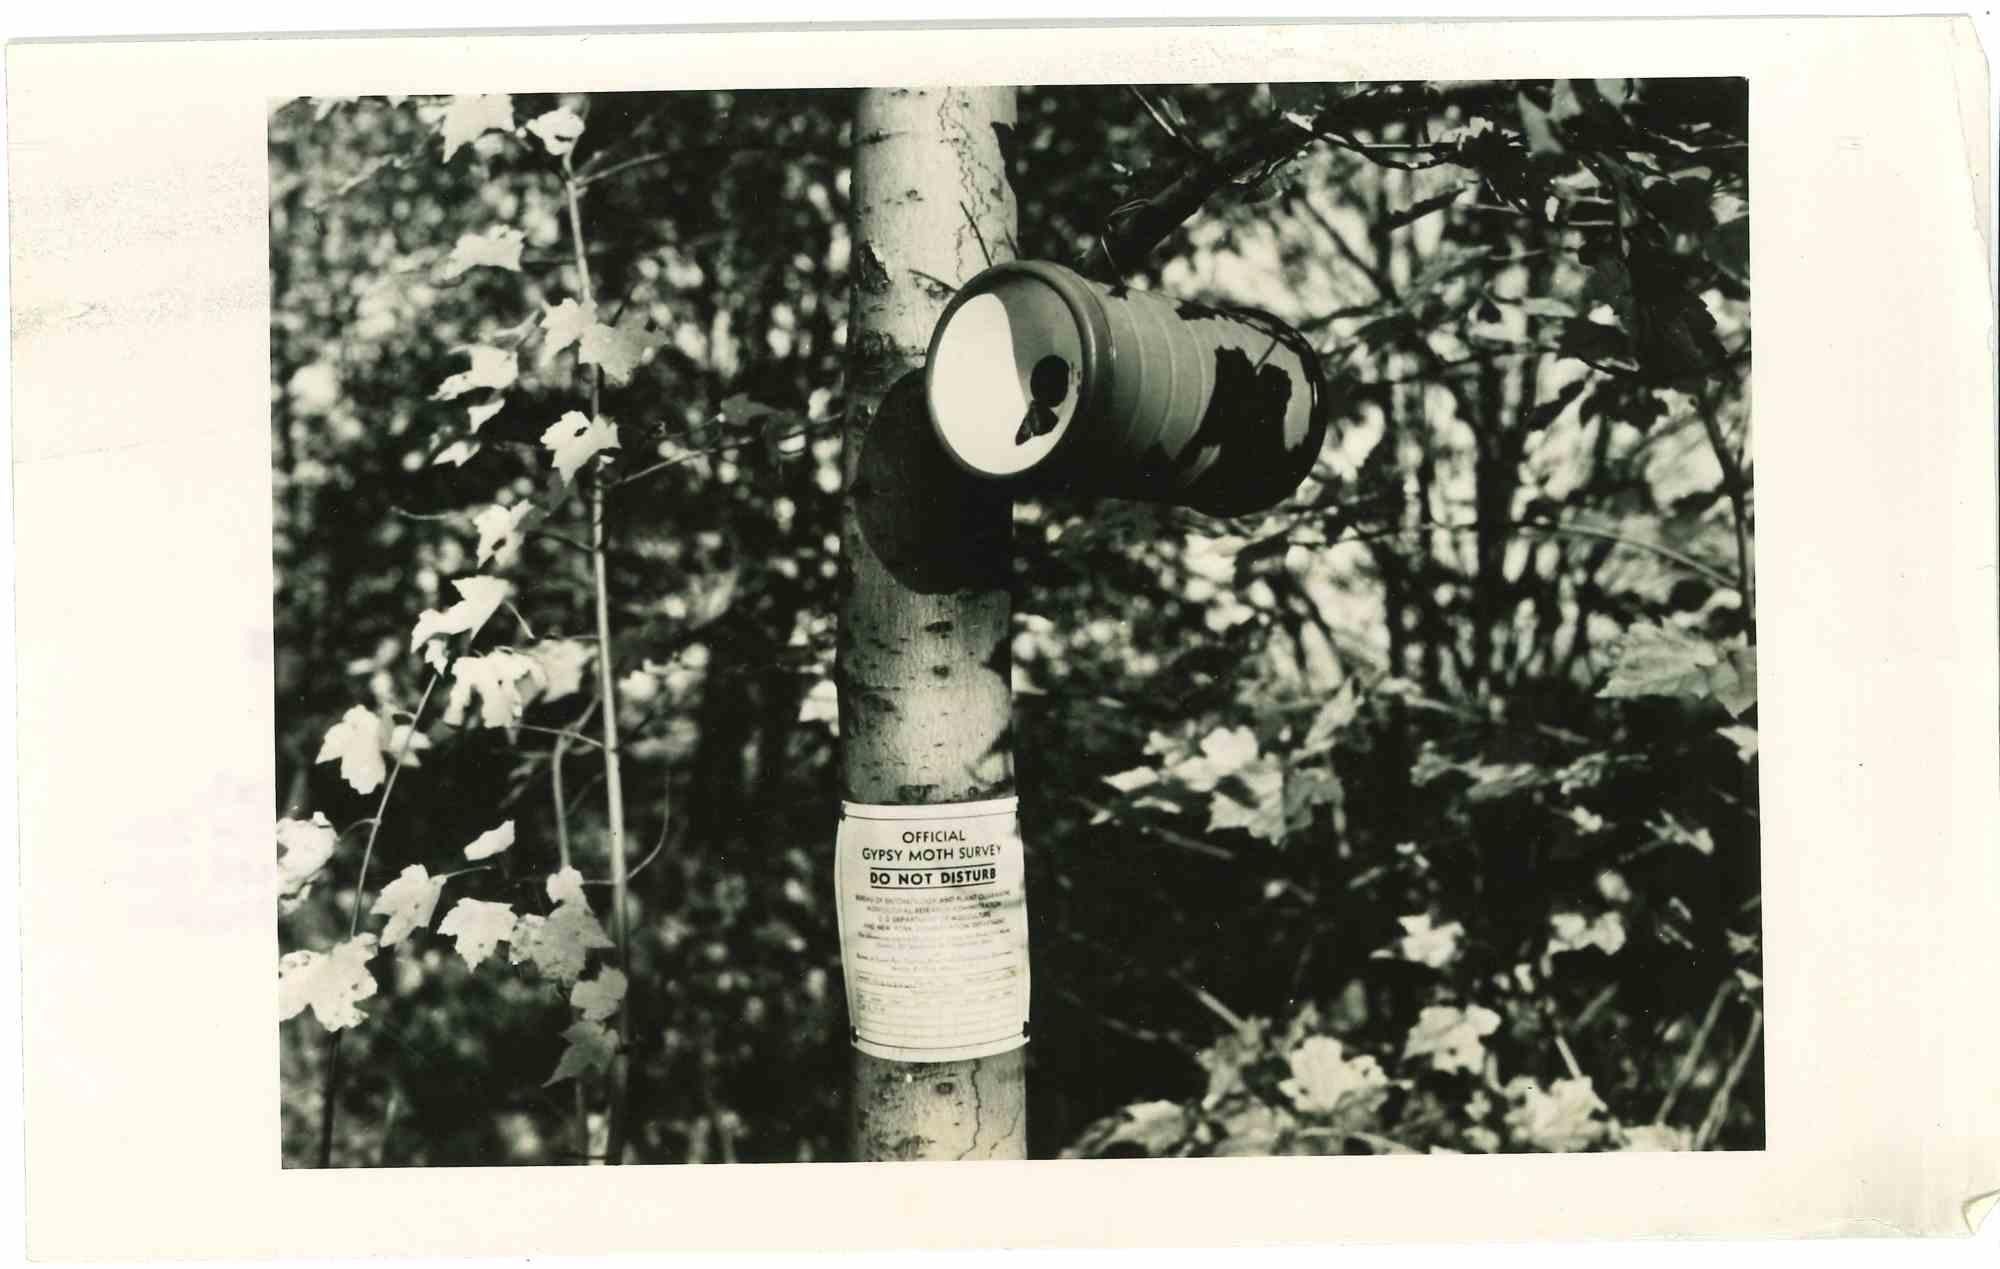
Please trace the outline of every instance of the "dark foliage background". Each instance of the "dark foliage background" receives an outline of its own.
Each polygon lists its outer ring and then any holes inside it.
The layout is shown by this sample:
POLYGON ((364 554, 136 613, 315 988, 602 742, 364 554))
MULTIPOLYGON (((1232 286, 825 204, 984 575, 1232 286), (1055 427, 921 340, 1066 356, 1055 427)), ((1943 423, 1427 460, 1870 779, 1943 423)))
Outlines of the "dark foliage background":
MULTIPOLYGON (((1008 146, 1024 255, 1069 261, 1193 299, 1263 306, 1312 334, 1329 364, 1337 415, 1316 477, 1276 512, 1227 521, 1142 504, 1021 503, 1016 512, 1016 715, 1036 984, 1030 1120, 1034 1154, 1760 1146, 1763 1139, 1749 435, 1747 97, 1741 80, 1025 88, 1008 146), (1147 258, 1113 258, 1119 227, 1176 175, 1245 154, 1290 127, 1302 152, 1243 168, 1147 258)), ((827 870, 838 789, 830 714, 851 100, 841 91, 513 97, 519 123, 564 106, 581 116, 591 267, 603 308, 647 316, 665 340, 602 406, 621 428, 620 485, 611 504, 618 710, 631 738, 625 790, 643 867, 633 882, 634 1152, 647 1162, 839 1158, 847 1052, 827 870)), ((465 402, 430 399, 472 345, 517 339, 577 286, 558 166, 530 134, 494 130, 440 162, 444 98, 294 101, 270 116, 279 814, 351 824, 374 808, 317 759, 323 733, 353 705, 410 710, 429 676, 407 633, 474 566, 472 513, 548 492, 541 432, 576 401, 573 362, 526 357, 502 407, 471 436, 465 402), (519 268, 441 269, 457 240, 504 223, 526 234, 519 268)), ((570 1013, 556 988, 420 934, 373 962, 381 988, 344 1040, 333 1162, 425 1165, 575 1160, 572 1094, 544 1086, 570 1013)), ((380 831, 370 888, 419 861, 438 871, 500 813, 518 821, 520 842, 462 892, 503 901, 534 893, 555 864, 551 763, 561 762, 568 831, 585 877, 605 876, 597 755, 530 732, 431 724, 380 831)), ((582 512, 571 497, 511 564, 518 618, 541 637, 590 634, 589 560, 561 538, 582 512)), ((286 1163, 311 1163, 319 1147, 328 1035, 307 1014, 281 1026, 286 1163)), ((345 935, 360 849, 350 834, 309 900, 281 919, 283 948, 321 948, 345 935)), ((589 690, 527 715, 566 728, 590 705, 589 690)))

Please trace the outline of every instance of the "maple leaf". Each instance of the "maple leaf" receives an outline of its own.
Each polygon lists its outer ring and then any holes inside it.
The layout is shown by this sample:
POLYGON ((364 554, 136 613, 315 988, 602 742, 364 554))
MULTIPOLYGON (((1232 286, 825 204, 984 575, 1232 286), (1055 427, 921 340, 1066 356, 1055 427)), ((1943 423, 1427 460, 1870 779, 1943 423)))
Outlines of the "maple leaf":
POLYGON ((1278 1086, 1301 1113, 1332 1114, 1349 1098, 1368 1099, 1370 1094, 1389 1089, 1389 1081, 1373 1057, 1363 1054, 1347 1059, 1339 1041, 1325 1036, 1312 1036, 1288 1055, 1292 1078, 1281 1081, 1278 1086))
POLYGON ((560 157, 568 155, 573 149, 585 126, 584 120, 574 112, 566 108, 559 108, 537 116, 526 125, 526 129, 542 140, 550 155, 560 157))
POLYGON ((453 580, 453 585, 460 597, 459 601, 444 611, 428 609, 421 613, 412 631, 411 648, 414 652, 429 640, 440 636, 478 631, 511 593, 511 584, 504 579, 475 576, 453 580))
POLYGON ((1301 747, 1293 755, 1295 759, 1313 755, 1331 748, 1335 738, 1357 715, 1360 703, 1351 679, 1317 711, 1301 747))
POLYGON ((380 786, 386 776, 386 768, 383 757, 383 732, 380 718, 366 706, 357 705, 350 708, 337 723, 326 732, 316 761, 321 763, 339 759, 341 777, 360 794, 368 794, 380 786))
POLYGON ((323 1027, 332 1032, 356 1025, 366 1016, 355 1004, 375 994, 378 985, 366 966, 378 950, 374 934, 362 934, 332 948, 329 952, 296 951, 283 956, 279 963, 280 1020, 288 1020, 309 1006, 323 1027))
POLYGON ((278 860, 279 892, 282 899, 301 898, 311 879, 331 859, 339 836, 323 813, 315 813, 312 820, 280 819, 276 825, 276 842, 282 853, 278 860))
POLYGON ((479 536, 476 552, 476 563, 483 567, 490 558, 500 568, 510 567, 518 556, 523 523, 534 510, 533 503, 523 501, 510 507, 494 504, 474 516, 473 525, 479 536))
POLYGON ((1738 758, 1746 763, 1757 756, 1759 739, 1757 729, 1741 725, 1731 725, 1718 729, 1718 733, 1736 746, 1738 758))
POLYGON ((384 917, 389 922, 381 934, 381 946, 395 946, 416 929, 430 926, 446 880, 443 876, 432 878, 421 864, 411 864, 398 877, 383 888, 370 909, 370 917, 384 917))
POLYGON ((829 679, 823 678, 814 683, 802 700, 797 721, 824 723, 833 734, 839 735, 838 687, 829 679))
POLYGON ((1533 1078, 1519 1076, 1506 1087, 1509 1098, 1519 1103, 1505 1118, 1516 1138, 1537 1149, 1553 1152, 1582 1150, 1600 1139, 1611 1126, 1593 1117, 1607 1107, 1595 1093, 1588 1076, 1558 1080, 1545 1093, 1533 1078))
POLYGON ((401 755, 403 766, 412 768, 422 766, 419 753, 432 747, 430 738, 407 723, 392 723, 389 715, 384 713, 385 737, 384 750, 387 755, 401 755))
MULTIPOLYGON (((1395 954, 1406 960, 1436 969, 1444 967, 1455 958, 1464 929, 1461 922, 1450 922, 1441 926, 1434 926, 1428 913, 1397 918, 1406 933, 1397 941, 1395 954)), ((1383 950, 1375 955, 1390 956, 1390 952, 1383 950)))
POLYGON ((578 981, 570 995, 570 1005, 579 1011, 584 1021, 603 1022, 618 1011, 627 992, 628 984, 626 974, 615 968, 605 967, 594 980, 578 981))
POLYGON ((503 649, 481 656, 460 656, 452 664, 454 680, 445 714, 445 721, 454 726, 462 725, 475 691, 480 698, 482 726, 490 727, 508 727, 519 721, 525 709, 526 698, 518 682, 525 677, 539 677, 540 669, 532 659, 519 653, 503 649))
POLYGON ((569 411, 542 433, 541 444, 552 452, 554 462, 565 486, 572 480, 577 470, 599 452, 620 446, 616 425, 607 420, 588 418, 579 411, 569 411))
POLYGON ((1733 717, 1739 717, 1757 702, 1756 648, 1751 646, 1726 650, 1708 673, 1708 685, 1711 693, 1733 717))
POLYGON ((1121 793, 1128 793, 1157 784, 1161 780, 1158 771, 1149 767, 1137 767, 1110 776, 1102 777, 1104 783, 1108 784, 1121 793))
POLYGON ((438 927, 438 933, 455 938, 457 950, 468 966, 475 968, 491 954, 498 943, 510 940, 515 929, 515 914, 507 904, 467 898, 459 900, 438 927))
POLYGON ((1463 1010, 1449 1006, 1428 1006, 1421 1011, 1418 1022, 1407 1035, 1403 1057, 1408 1058, 1429 1056, 1435 1070, 1477 1072, 1484 1058, 1483 1036, 1492 1034, 1499 1027, 1500 1017, 1493 1011, 1476 1006, 1463 1010))
POLYGON ((585 305, 572 298, 555 305, 545 305, 541 325, 543 341, 540 359, 545 365, 564 349, 577 342, 596 323, 596 311, 594 305, 585 305))
POLYGON ((1231 793, 1218 790, 1211 796, 1209 830, 1240 828, 1275 845, 1283 840, 1286 830, 1283 767, 1275 756, 1266 755, 1232 772, 1232 778, 1244 785, 1250 796, 1250 802, 1241 801, 1231 793))
POLYGON ((620 1042, 617 1032, 601 1024, 587 1021, 577 1021, 563 1033, 567 1045, 554 1072, 544 1083, 544 1088, 565 1079, 575 1078, 591 1071, 609 1071, 620 1042))
POLYGON ((1676 1152, 1692 1150, 1692 1133, 1687 1129, 1667 1124, 1620 1125, 1616 1131, 1621 1150, 1632 1152, 1676 1152))
POLYGON ((431 460, 431 466, 443 465, 461 466, 479 453, 483 447, 480 443, 463 439, 459 439, 449 444, 439 451, 431 460))
POLYGON ((1200 755, 1180 761, 1172 767, 1171 774, 1197 792, 1210 792, 1221 779, 1235 773, 1258 758, 1258 745, 1255 735, 1248 727, 1213 730, 1200 743, 1200 755))
POLYGON ((1712 855, 1716 846, 1707 827, 1690 827, 1680 821, 1670 812, 1663 811, 1646 825, 1662 840, 1670 844, 1689 846, 1702 855, 1712 855))
POLYGON ((467 407, 469 429, 475 436, 484 424, 498 414, 505 404, 505 396, 480 404, 467 407))
POLYGON ((593 659, 595 652, 592 646, 575 640, 563 639, 546 639, 529 650, 528 655, 536 661, 541 670, 545 685, 542 698, 545 702, 559 700, 580 690, 584 669, 593 659))
POLYGON ((474 345, 459 349, 469 355, 470 367, 447 378, 432 395, 431 400, 450 400, 480 388, 503 390, 514 384, 518 375, 518 360, 514 351, 485 345, 474 345))
POLYGON ((508 226, 493 226, 484 235, 468 234, 461 235, 441 267, 439 276, 446 280, 456 278, 475 267, 493 267, 515 272, 520 272, 520 261, 526 235, 522 231, 508 226))
POLYGON ((557 904, 584 900, 583 880, 580 871, 573 867, 566 867, 550 875, 544 885, 550 902, 557 904))
POLYGON ((649 320, 643 312, 633 311, 625 314, 615 327, 598 322, 591 325, 581 336, 578 356, 582 363, 597 366, 616 384, 626 384, 642 356, 661 342, 661 338, 649 330, 649 320))
POLYGON ((1062 1157, 1106 1157, 1116 1146, 1133 1147, 1147 1157, 1160 1157, 1173 1152, 1188 1135, 1191 1127, 1186 1110, 1174 1101, 1158 1100, 1130 1105, 1088 1126, 1075 1144, 1062 1151, 1062 1157))
POLYGON ((510 819, 495 828, 483 833, 463 849, 464 857, 469 861, 476 861, 492 857, 510 848, 515 843, 515 822, 510 819))
POLYGON ((424 659, 438 675, 444 674, 448 668, 449 652, 444 639, 432 638, 426 642, 424 649, 424 659))
POLYGON ((1701 697, 1710 694, 1710 670, 1718 665, 1718 650, 1710 641, 1651 623, 1638 623, 1629 628, 1619 646, 1618 659, 1609 678, 1597 695, 1602 699, 1659 695, 1701 697))
POLYGON ((1204 1109, 1212 1109, 1244 1087, 1243 1072, 1263 1059, 1269 1022, 1261 1018, 1246 1019, 1234 1032, 1227 1034, 1196 1055, 1196 1062, 1209 1073, 1208 1084, 1201 1104, 1204 1109))
POLYGON ((607 949, 615 946, 584 900, 579 889, 577 898, 563 900, 548 917, 524 916, 517 925, 510 958, 514 964, 532 963, 540 973, 556 982, 572 983, 581 976, 591 950, 607 949))
POLYGON ((1592 920, 1577 912, 1553 913, 1549 919, 1552 932, 1540 961, 1541 971, 1545 976, 1550 974, 1554 955, 1596 947, 1607 955, 1616 954, 1626 943, 1626 934, 1622 917, 1616 911, 1608 911, 1592 920))
POLYGON ((442 120, 442 161, 449 162, 458 150, 489 130, 512 131, 515 127, 511 96, 507 94, 453 96, 442 120))

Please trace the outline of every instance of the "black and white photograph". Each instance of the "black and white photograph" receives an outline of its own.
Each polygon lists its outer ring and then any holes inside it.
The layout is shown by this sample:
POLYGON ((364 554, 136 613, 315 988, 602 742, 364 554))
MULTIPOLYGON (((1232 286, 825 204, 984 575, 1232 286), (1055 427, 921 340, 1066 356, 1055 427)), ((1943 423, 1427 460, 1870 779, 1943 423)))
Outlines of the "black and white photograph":
POLYGON ((1761 1151, 1767 1147, 1749 79, 1620 75, 1597 78, 1069 84, 291 97, 267 104, 279 1150, 285 1169, 1249 1156, 1761 1151))
POLYGON ((560 1268, 610 1256, 1050 1257, 1485 1259, 1547 1267, 1686 1254, 1979 1254, 2000 1230, 2000 926, 2000 483, 1990 18, 1935 16, 1494 20, 809 14, 552 12, 491 0, 473 12, 263 10, 238 34, 195 3, 144 34, 77 39, 55 11, 5 50, 7 370, 0 643, 10 634, 18 869, 0 869, 0 983, 19 983, 20 1044, 0 1040, 0 1132, 22 1142, 18 1185, 0 1155, 0 1219, 36 1262, 439 1260, 560 1268))

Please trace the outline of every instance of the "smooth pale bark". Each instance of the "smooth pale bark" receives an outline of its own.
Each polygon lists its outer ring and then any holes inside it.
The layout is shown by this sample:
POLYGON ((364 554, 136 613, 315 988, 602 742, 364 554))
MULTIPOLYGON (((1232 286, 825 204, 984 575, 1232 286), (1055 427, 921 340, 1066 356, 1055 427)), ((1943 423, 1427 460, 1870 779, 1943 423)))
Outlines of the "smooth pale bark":
MULTIPOLYGON (((843 514, 844 590, 840 630, 839 694, 845 797, 881 805, 924 805, 981 799, 1012 793, 1008 576, 1009 501, 997 487, 969 478, 947 460, 929 429, 921 376, 928 340, 953 289, 986 265, 1012 256, 1017 208, 1000 153, 1001 134, 1014 123, 1014 90, 1006 89, 878 89, 861 93, 855 122, 853 292, 844 451, 848 495, 843 514)), ((852 1157, 861 1160, 1026 1157, 1024 1049, 982 1060, 920 1064, 889 1062, 855 1052, 851 1096, 852 1157)))

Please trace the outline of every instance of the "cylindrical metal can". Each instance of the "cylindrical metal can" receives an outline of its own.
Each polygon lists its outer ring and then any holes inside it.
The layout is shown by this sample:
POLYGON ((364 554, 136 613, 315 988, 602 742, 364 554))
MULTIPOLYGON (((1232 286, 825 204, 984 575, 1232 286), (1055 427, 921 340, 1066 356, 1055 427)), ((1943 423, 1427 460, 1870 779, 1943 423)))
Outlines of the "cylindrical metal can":
POLYGON ((1036 260, 994 266, 968 281, 949 304, 932 337, 925 379, 933 425, 947 454, 976 476, 1017 481, 1032 489, 1109 495, 1170 502, 1217 514, 1237 514, 1273 506, 1296 490, 1318 456, 1328 420, 1318 357, 1304 336, 1256 309, 1213 308, 1089 280, 1062 266, 1036 260))

